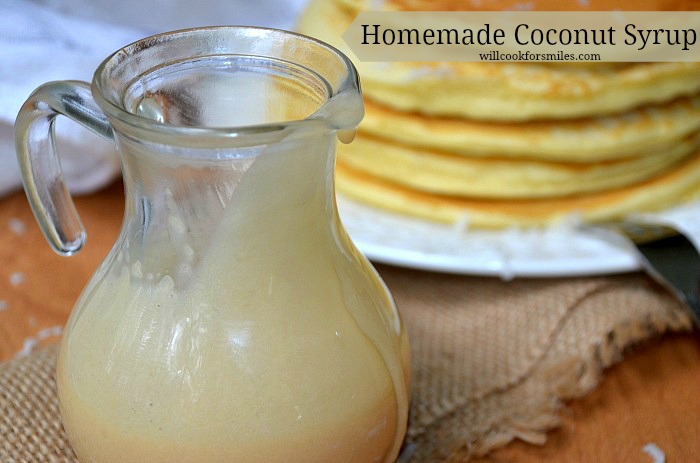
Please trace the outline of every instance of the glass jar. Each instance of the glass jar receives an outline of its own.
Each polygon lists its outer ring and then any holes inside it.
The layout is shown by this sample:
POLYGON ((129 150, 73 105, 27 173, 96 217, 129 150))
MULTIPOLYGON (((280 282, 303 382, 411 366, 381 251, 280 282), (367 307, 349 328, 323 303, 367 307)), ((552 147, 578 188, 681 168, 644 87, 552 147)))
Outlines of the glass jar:
POLYGON ((339 221, 335 203, 333 176, 336 138, 350 140, 363 114, 358 76, 347 58, 327 44, 288 32, 258 28, 226 27, 178 31, 141 40, 114 53, 98 67, 92 83, 56 82, 43 85, 29 97, 16 120, 18 155, 29 200, 47 239, 59 253, 71 254, 81 249, 86 236, 63 181, 51 134, 55 116, 63 113, 116 143, 122 162, 126 199, 124 223, 118 240, 81 295, 69 319, 60 349, 56 378, 62 418, 72 445, 81 463, 204 462, 394 462, 406 429, 409 381, 408 342, 396 307, 377 273, 353 245, 339 221))

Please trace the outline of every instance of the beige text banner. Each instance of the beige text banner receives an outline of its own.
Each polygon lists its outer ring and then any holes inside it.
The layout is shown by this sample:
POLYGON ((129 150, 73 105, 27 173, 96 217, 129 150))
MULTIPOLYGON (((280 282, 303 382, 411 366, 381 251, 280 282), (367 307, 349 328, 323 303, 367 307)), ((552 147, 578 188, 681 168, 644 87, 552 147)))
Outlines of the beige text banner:
POLYGON ((364 11, 358 15, 343 35, 343 39, 361 61, 603 61, 634 62, 657 61, 700 61, 700 12, 521 12, 394 12, 364 11))

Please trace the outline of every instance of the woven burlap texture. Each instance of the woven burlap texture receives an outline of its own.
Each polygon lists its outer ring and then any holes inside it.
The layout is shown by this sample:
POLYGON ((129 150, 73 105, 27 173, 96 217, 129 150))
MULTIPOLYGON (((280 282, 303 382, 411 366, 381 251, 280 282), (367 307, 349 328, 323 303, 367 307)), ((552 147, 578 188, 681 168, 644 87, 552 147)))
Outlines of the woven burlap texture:
MULTIPOLYGON (((426 462, 460 462, 505 444, 516 437, 534 443, 544 443, 545 432, 558 424, 558 411, 562 401, 583 395, 597 385, 602 369, 620 359, 625 346, 665 332, 691 329, 690 319, 679 303, 645 277, 638 274, 570 279, 517 279, 508 283, 494 279, 446 275, 385 267, 379 267, 400 308, 411 338, 413 364, 411 417, 404 455, 405 461, 426 462)), ((0 462, 76 462, 61 427, 53 379, 56 349, 50 348, 0 366, 0 462)))

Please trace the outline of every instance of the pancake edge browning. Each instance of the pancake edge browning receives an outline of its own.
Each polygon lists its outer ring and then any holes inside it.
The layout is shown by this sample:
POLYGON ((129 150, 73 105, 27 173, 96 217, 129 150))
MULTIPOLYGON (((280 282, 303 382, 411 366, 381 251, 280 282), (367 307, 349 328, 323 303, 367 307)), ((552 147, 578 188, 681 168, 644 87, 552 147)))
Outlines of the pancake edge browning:
POLYGON ((667 151, 689 135, 700 130, 700 94, 689 98, 679 99, 665 105, 640 108, 632 112, 607 116, 555 121, 503 122, 484 122, 471 119, 440 117, 428 117, 417 112, 408 113, 396 111, 365 98, 365 116, 360 127, 365 133, 421 149, 434 149, 472 157, 498 156, 519 159, 543 160, 586 163, 655 154, 667 151))
POLYGON ((472 226, 480 228, 539 227, 550 225, 574 216, 585 222, 599 221, 622 217, 632 213, 653 212, 683 203, 700 197, 700 150, 673 169, 660 176, 623 188, 591 194, 559 198, 524 200, 491 200, 435 195, 419 192, 371 176, 348 167, 340 159, 336 164, 336 185, 340 194, 385 210, 438 222, 453 223, 466 221, 472 226))

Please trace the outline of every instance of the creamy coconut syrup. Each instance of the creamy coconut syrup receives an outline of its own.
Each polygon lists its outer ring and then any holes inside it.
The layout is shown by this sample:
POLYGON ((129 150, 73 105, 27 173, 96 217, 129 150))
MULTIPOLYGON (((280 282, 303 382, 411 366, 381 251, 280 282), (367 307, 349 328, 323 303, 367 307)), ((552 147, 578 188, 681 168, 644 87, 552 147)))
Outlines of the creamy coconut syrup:
POLYGON ((159 269, 133 256, 128 239, 108 259, 107 267, 85 290, 67 326, 59 358, 57 382, 64 425, 81 463, 290 462, 390 462, 396 459, 407 421, 408 347, 396 309, 373 269, 351 244, 337 220, 327 153, 331 133, 259 155, 242 176, 207 247, 190 246, 186 222, 174 211, 159 243, 167 243, 160 252, 164 262, 179 262, 179 268, 159 269))

